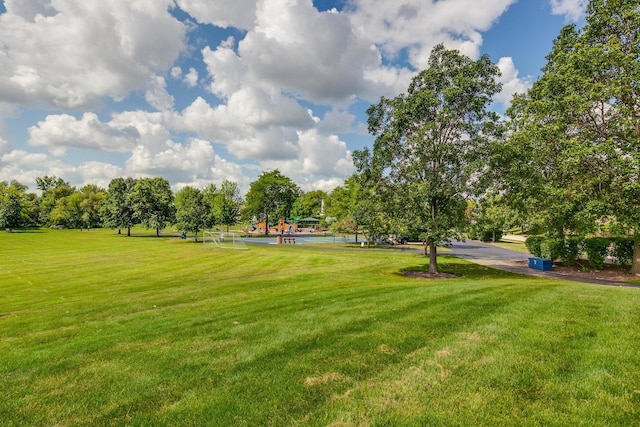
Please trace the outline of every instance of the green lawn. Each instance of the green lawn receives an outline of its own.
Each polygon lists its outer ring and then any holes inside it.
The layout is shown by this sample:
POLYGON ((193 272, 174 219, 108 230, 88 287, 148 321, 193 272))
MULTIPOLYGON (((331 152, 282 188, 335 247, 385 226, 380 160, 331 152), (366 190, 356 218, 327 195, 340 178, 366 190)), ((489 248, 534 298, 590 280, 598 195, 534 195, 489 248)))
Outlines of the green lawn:
POLYGON ((150 237, 136 229, 133 237, 118 236, 112 231, 46 231, 0 234, 0 370, 2 393, 0 416, 3 425, 218 425, 222 426, 293 425, 343 426, 544 425, 638 425, 640 421, 640 290, 537 279, 499 272, 443 256, 440 262, 443 269, 463 275, 458 279, 430 281, 402 277, 400 269, 425 269, 426 260, 416 254, 340 247, 252 246, 246 251, 211 249, 191 241, 150 237))

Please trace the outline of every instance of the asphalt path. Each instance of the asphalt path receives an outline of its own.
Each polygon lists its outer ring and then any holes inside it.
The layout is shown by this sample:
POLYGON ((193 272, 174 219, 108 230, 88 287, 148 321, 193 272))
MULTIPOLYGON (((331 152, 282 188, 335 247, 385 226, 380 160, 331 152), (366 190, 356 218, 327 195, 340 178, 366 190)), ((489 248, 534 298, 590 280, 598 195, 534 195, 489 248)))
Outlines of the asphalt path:
POLYGON ((445 254, 455 256, 487 267, 519 274, 547 278, 576 281, 601 285, 612 286, 619 286, 640 288, 640 285, 620 282, 571 276, 555 273, 552 271, 542 271, 535 269, 529 268, 525 265, 518 265, 514 262, 521 261, 527 261, 530 255, 520 252, 510 250, 477 241, 466 240, 468 241, 453 241, 448 247, 450 251, 445 254))

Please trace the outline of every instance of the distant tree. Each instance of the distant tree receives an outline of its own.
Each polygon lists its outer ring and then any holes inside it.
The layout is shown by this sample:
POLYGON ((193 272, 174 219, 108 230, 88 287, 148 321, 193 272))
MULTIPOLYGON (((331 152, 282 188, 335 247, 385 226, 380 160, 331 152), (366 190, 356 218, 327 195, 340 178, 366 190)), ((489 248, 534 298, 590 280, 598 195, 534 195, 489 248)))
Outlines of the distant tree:
MULTIPOLYGON (((50 215, 52 211, 57 205, 59 200, 72 194, 77 190, 61 178, 53 176, 36 177, 37 189, 41 191, 41 195, 39 199, 40 216, 39 223, 42 225, 52 225, 50 215)), ((61 203, 61 206, 59 210, 62 210, 65 203, 61 203)), ((57 221, 60 221, 60 215, 57 214, 57 221)))
POLYGON ((472 237, 480 240, 496 242, 502 235, 505 230, 516 224, 518 214, 507 205, 501 196, 496 193, 488 192, 478 202, 474 204, 470 212, 470 233, 472 237))
POLYGON ((190 186, 186 186, 177 192, 175 196, 176 216, 176 225, 181 230, 193 232, 195 241, 198 241, 198 232, 203 229, 207 220, 208 208, 204 200, 202 191, 196 188, 190 186))
POLYGON ((154 178, 144 178, 137 180, 131 193, 131 199, 135 212, 135 216, 140 223, 148 228, 152 228, 156 230, 156 236, 160 236, 160 230, 164 228, 169 224, 174 222, 175 216, 174 196, 169 183, 166 179, 159 177, 154 178))
POLYGON ((267 235, 269 231, 269 218, 289 218, 294 201, 300 196, 300 189, 291 179, 281 174, 278 170, 269 172, 263 172, 257 180, 251 183, 249 191, 247 194, 244 212, 245 218, 258 217, 266 221, 267 225, 266 230, 267 235))
POLYGON ((226 226, 226 230, 229 231, 229 227, 238 223, 241 209, 240 208, 242 200, 240 196, 239 188, 237 183, 229 180, 224 180, 216 196, 213 200, 212 210, 216 219, 218 224, 226 226))
POLYGON ((352 175, 350 184, 353 188, 353 199, 349 209, 349 213, 356 223, 356 231, 364 233, 368 247, 382 235, 389 232, 393 223, 389 208, 387 206, 392 196, 386 181, 382 178, 369 150, 366 148, 353 153, 354 162, 357 172, 352 175))
POLYGON ((80 202, 81 216, 81 221, 84 226, 88 228, 96 228, 101 226, 102 224, 100 213, 101 208, 106 196, 105 190, 94 184, 88 184, 80 188, 80 192, 81 198, 80 202))
POLYGON ((26 193, 27 187, 15 181, 8 183, 5 181, 0 181, 0 228, 10 229, 23 226, 27 217, 27 208, 29 199, 26 193))
POLYGON ((300 218, 311 217, 320 218, 323 200, 324 201, 328 200, 329 196, 325 191, 319 190, 304 193, 299 197, 297 198, 292 207, 291 216, 300 218))
POLYGON ((207 208, 207 214, 205 224, 205 228, 211 228, 216 225, 221 224, 221 219, 217 217, 217 211, 215 207, 216 201, 219 195, 219 190, 215 184, 210 184, 204 188, 203 193, 203 200, 207 208))
POLYGON ((104 200, 100 212, 101 217, 104 227, 118 228, 118 235, 123 227, 127 229, 127 236, 131 236, 131 228, 136 224, 135 209, 133 203, 133 197, 132 195, 136 180, 130 177, 126 178, 119 177, 111 180, 104 200))
POLYGON ((486 55, 474 61, 454 50, 448 50, 438 44, 432 51, 427 68, 416 75, 410 83, 407 94, 402 94, 393 99, 381 98, 380 102, 367 110, 369 130, 375 137, 372 165, 388 188, 387 194, 397 198, 396 203, 386 205, 393 208, 394 221, 422 236, 430 255, 429 271, 433 273, 437 272, 437 245, 457 236, 465 224, 465 197, 483 182, 481 173, 487 162, 486 154, 488 142, 497 131, 498 115, 487 110, 493 96, 502 88, 497 81, 499 70, 486 55))
POLYGON ((82 207, 81 209, 82 195, 80 192, 74 192, 73 194, 57 199, 55 206, 49 214, 49 224, 67 228, 80 228, 82 224, 82 207))

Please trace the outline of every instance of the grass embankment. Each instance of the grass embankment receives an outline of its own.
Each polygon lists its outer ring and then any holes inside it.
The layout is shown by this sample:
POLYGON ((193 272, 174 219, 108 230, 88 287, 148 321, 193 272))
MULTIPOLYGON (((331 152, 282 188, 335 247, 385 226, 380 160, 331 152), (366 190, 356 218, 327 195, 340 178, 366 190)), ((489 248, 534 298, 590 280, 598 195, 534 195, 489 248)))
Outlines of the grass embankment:
POLYGON ((424 269, 425 259, 414 254, 358 249, 345 251, 316 248, 251 246, 249 251, 215 250, 187 241, 161 238, 116 236, 113 232, 46 231, 0 235, 0 372, 2 387, 0 415, 4 425, 480 425, 637 425, 640 421, 640 294, 637 289, 605 287, 516 276, 444 257, 440 264, 445 270, 463 274, 462 278, 437 281, 410 279, 397 274, 402 269, 424 269))

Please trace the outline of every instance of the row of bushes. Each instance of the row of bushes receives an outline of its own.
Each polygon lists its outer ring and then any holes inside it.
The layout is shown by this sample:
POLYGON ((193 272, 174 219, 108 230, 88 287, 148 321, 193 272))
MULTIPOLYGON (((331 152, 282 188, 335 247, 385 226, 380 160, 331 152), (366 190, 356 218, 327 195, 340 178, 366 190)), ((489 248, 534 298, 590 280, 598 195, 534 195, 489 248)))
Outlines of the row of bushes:
POLYGON ((533 256, 555 260, 559 259, 565 265, 574 265, 582 253, 586 253, 590 266, 595 269, 601 269, 605 262, 607 256, 611 256, 616 264, 626 266, 631 266, 633 255, 633 240, 629 238, 609 238, 597 237, 585 238, 577 236, 568 236, 564 238, 552 238, 540 236, 529 236, 525 243, 528 250, 533 256))

